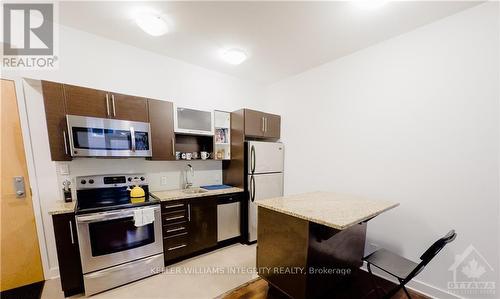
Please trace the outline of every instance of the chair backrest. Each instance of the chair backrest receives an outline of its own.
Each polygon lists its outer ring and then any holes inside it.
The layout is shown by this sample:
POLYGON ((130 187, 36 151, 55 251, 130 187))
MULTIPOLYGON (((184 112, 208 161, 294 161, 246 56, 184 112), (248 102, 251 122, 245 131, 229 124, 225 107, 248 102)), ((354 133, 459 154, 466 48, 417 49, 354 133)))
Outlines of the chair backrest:
POLYGON ((451 242, 455 239, 457 235, 454 230, 450 230, 446 235, 435 242, 424 252, 420 258, 421 262, 419 264, 412 272, 408 277, 409 280, 421 272, 428 263, 443 249, 445 245, 451 242))

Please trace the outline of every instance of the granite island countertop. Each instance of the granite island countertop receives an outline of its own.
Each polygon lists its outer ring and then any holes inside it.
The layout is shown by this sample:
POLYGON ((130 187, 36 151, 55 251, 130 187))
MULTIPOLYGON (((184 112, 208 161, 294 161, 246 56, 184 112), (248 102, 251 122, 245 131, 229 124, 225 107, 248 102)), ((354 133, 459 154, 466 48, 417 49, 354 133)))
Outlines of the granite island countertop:
POLYGON ((60 200, 56 202, 53 207, 49 209, 48 214, 49 212, 49 215, 63 214, 68 213, 74 213, 75 211, 76 203, 76 199, 71 202, 65 202, 61 200, 60 200))
MULTIPOLYGON (((217 195, 236 193, 245 191, 244 189, 236 187, 232 187, 230 188, 214 190, 207 190, 207 192, 201 193, 184 193, 182 189, 169 190, 161 191, 150 191, 150 195, 157 199, 161 201, 168 201, 184 199, 193 198, 203 197, 217 195)), ((192 188, 197 188, 196 186, 192 188)))
POLYGON ((390 209, 397 207, 400 203, 382 200, 373 200, 355 196, 330 192, 314 192, 267 199, 255 201, 258 206, 286 214, 330 227, 341 230, 374 217, 390 209))

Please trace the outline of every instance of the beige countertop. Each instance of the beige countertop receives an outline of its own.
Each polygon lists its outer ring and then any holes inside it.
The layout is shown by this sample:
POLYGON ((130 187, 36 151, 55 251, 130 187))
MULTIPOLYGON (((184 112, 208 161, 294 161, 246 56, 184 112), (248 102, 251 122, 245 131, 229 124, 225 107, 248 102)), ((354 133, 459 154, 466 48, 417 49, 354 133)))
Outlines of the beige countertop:
POLYGON ((353 225, 369 219, 398 206, 399 203, 381 200, 372 200, 350 195, 341 194, 329 192, 315 192, 254 201, 259 206, 306 220, 341 230, 345 229, 353 225))
POLYGON ((242 188, 233 187, 229 188, 216 190, 207 190, 207 192, 201 193, 195 193, 191 194, 187 193, 184 193, 182 189, 171 190, 159 191, 154 191, 150 192, 150 195, 162 201, 167 201, 183 199, 192 198, 204 197, 209 196, 226 194, 242 192, 244 191, 242 188))
POLYGON ((75 200, 71 202, 57 201, 57 203, 50 209, 49 210, 49 214, 52 215, 68 213, 74 213, 76 204, 76 202, 75 200))

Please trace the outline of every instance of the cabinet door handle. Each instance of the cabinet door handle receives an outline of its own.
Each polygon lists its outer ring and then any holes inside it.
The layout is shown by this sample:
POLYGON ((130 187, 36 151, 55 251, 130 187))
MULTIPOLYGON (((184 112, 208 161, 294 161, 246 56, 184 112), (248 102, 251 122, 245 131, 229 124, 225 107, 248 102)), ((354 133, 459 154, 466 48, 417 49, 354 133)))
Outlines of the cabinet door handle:
POLYGON ((188 246, 185 244, 181 244, 183 245, 180 245, 168 248, 167 250, 170 251, 182 248, 188 246))
POLYGON ((163 207, 166 209, 175 208, 182 207, 185 205, 181 203, 182 204, 167 205, 163 207))
POLYGON ((65 154, 68 155, 68 150, 67 139, 65 130, 62 130, 63 138, 64 142, 64 146, 65 154))
POLYGON ((264 132, 267 132, 268 126, 268 120, 266 116, 264 119, 264 132))
POLYGON ((106 99, 106 110, 108 118, 110 116, 109 101, 109 94, 106 93, 105 97, 106 99))
POLYGON ((172 154, 175 158, 175 141, 173 136, 171 140, 172 144, 172 154))
POLYGON ((172 217, 164 219, 167 221, 170 221, 184 218, 184 216, 175 216, 177 217, 172 217))
POLYGON ((111 95, 112 103, 113 116, 116 117, 116 110, 115 103, 114 94, 111 95))
POLYGON ((167 234, 168 233, 184 230, 186 228, 184 227, 178 227, 178 228, 166 230, 167 234))
POLYGON ((190 223, 191 219, 191 207, 189 203, 188 205, 188 220, 190 223))
POLYGON ((265 121, 264 117, 262 117, 262 120, 261 129, 264 133, 265 131, 265 121))
POLYGON ((71 244, 75 244, 73 230, 72 226, 72 222, 70 219, 69 223, 70 233, 71 240, 71 244))

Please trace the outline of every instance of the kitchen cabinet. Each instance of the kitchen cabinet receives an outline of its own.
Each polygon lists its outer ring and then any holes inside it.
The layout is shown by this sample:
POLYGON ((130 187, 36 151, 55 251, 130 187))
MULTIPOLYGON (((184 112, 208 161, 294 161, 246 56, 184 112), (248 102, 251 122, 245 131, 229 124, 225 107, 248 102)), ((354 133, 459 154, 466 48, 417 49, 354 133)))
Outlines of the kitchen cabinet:
POLYGON ((189 234, 190 236, 190 250, 193 252, 208 248, 217 245, 217 203, 215 197, 203 197, 199 198, 189 200, 190 210, 189 234))
POLYGON ((151 131, 152 155, 151 160, 175 160, 175 138, 173 116, 173 104, 172 102, 156 100, 149 100, 148 106, 149 112, 149 118, 151 131))
POLYGON ((264 117, 265 113, 258 111, 248 109, 244 109, 244 132, 246 136, 255 137, 263 137, 264 135, 264 117))
POLYGON ((248 109, 244 109, 244 132, 245 136, 250 137, 280 139, 280 126, 281 120, 279 115, 276 115, 259 111, 248 109))
POLYGON ((64 84, 64 89, 66 110, 66 114, 105 118, 111 117, 111 109, 109 96, 108 92, 100 90, 83 87, 64 84))
POLYGON ((264 118, 265 129, 264 130, 264 137, 269 138, 275 139, 279 139, 280 137, 280 133, 281 117, 278 115, 271 114, 267 113, 265 113, 264 118))
POLYGON ((190 199, 171 201, 162 203, 162 219, 165 263, 170 263, 197 252, 217 245, 217 212, 216 197, 202 197, 190 199))
POLYGON ((47 127, 51 157, 52 161, 68 161, 72 159, 69 146, 69 136, 67 130, 66 113, 64 100, 64 91, 63 84, 46 81, 42 81, 42 90, 44 102, 47 127))
POLYGON ((149 122, 148 109, 148 100, 145 98, 115 93, 110 93, 110 114, 112 118, 117 119, 134 121, 145 122, 149 122))
POLYGON ((65 297, 84 292, 82 267, 81 266, 79 247, 74 213, 67 213, 65 214, 57 214, 52 216, 54 231, 61 283, 62 288, 65 297))

